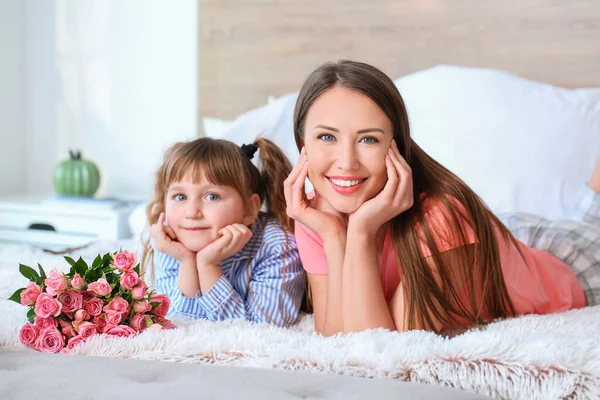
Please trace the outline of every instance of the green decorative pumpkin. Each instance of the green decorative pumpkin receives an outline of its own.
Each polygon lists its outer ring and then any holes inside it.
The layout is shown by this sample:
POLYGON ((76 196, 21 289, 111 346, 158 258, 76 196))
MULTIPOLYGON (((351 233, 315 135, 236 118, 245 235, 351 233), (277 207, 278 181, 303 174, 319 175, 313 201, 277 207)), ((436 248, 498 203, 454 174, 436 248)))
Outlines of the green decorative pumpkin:
POLYGON ((96 165, 90 161, 82 159, 80 151, 76 152, 69 149, 70 159, 62 162, 56 166, 53 172, 53 185, 57 194, 71 196, 83 196, 90 197, 94 195, 98 189, 100 184, 100 173, 96 165))

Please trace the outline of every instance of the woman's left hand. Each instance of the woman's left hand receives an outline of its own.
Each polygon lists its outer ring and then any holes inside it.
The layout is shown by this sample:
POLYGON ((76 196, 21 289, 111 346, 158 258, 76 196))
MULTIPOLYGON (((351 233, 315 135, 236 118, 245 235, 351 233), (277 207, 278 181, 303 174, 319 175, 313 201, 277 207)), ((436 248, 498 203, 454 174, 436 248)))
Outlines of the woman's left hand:
POLYGON ((362 204, 356 211, 349 216, 349 230, 355 230, 355 231, 374 235, 382 225, 398 215, 412 207, 414 201, 412 171, 409 165, 400 154, 394 141, 393 140, 385 158, 386 167, 388 178, 387 182, 383 189, 378 195, 362 204))

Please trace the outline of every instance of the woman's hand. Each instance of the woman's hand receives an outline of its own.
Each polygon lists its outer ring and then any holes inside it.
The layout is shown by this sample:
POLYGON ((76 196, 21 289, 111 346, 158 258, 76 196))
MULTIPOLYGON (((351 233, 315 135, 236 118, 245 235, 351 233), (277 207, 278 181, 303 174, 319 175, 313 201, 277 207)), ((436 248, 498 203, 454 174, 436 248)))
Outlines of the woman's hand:
POLYGON ((154 248, 158 251, 168 255, 181 263, 185 261, 194 260, 195 258, 195 253, 186 248, 182 243, 178 241, 172 228, 164 224, 166 218, 165 213, 161 213, 157 222, 150 227, 150 234, 154 241, 154 248))
POLYGON ((284 191, 287 207, 286 212, 289 217, 299 222, 317 234, 322 240, 333 235, 339 235, 345 232, 346 228, 345 224, 341 216, 335 215, 335 212, 328 203, 317 195, 309 202, 305 192, 305 180, 308 174, 308 167, 306 153, 303 147, 297 163, 284 183, 284 191))
POLYGON ((393 140, 385 158, 386 167, 388 178, 387 182, 383 189, 378 195, 362 204, 349 218, 349 228, 356 232, 371 234, 375 234, 382 225, 398 215, 412 207, 414 201, 413 190, 412 170, 408 164, 400 154, 397 148, 395 140, 393 140))
POLYGON ((218 232, 220 237, 205 247, 196 254, 196 260, 198 268, 209 266, 219 266, 223 260, 239 252, 250 239, 253 234, 248 227, 242 224, 235 223, 224 227, 218 232))

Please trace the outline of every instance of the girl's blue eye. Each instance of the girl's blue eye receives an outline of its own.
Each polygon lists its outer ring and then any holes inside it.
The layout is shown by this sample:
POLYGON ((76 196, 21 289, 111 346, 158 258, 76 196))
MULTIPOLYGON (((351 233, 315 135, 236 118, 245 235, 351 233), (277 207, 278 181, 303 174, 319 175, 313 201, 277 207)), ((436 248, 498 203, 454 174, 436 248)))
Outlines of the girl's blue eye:
POLYGON ((317 138, 324 141, 328 142, 329 141, 334 141, 335 139, 335 137, 333 135, 329 134, 320 134, 317 138))
POLYGON ((220 198, 219 195, 218 195, 214 193, 210 193, 206 195, 205 198, 210 201, 215 201, 219 199, 220 198))
POLYGON ((361 139, 360 142, 368 144, 372 144, 379 143, 379 140, 373 137, 365 137, 361 139))
POLYGON ((182 201, 186 200, 186 196, 182 194, 175 194, 173 197, 174 200, 178 201, 182 201))

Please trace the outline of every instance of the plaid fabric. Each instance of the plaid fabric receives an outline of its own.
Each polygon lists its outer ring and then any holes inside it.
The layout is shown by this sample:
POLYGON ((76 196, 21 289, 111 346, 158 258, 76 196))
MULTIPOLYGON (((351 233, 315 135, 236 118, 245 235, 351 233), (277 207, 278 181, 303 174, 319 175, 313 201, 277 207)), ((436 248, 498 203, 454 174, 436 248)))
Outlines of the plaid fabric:
POLYGON ((573 220, 551 221, 536 215, 525 213, 503 213, 498 216, 516 238, 530 247, 549 252, 571 267, 583 288, 589 305, 600 305, 600 195, 587 188, 581 190, 573 220))
POLYGON ((600 194, 591 189, 585 184, 584 187, 580 190, 573 216, 573 220, 582 221, 594 225, 600 229, 600 194))

